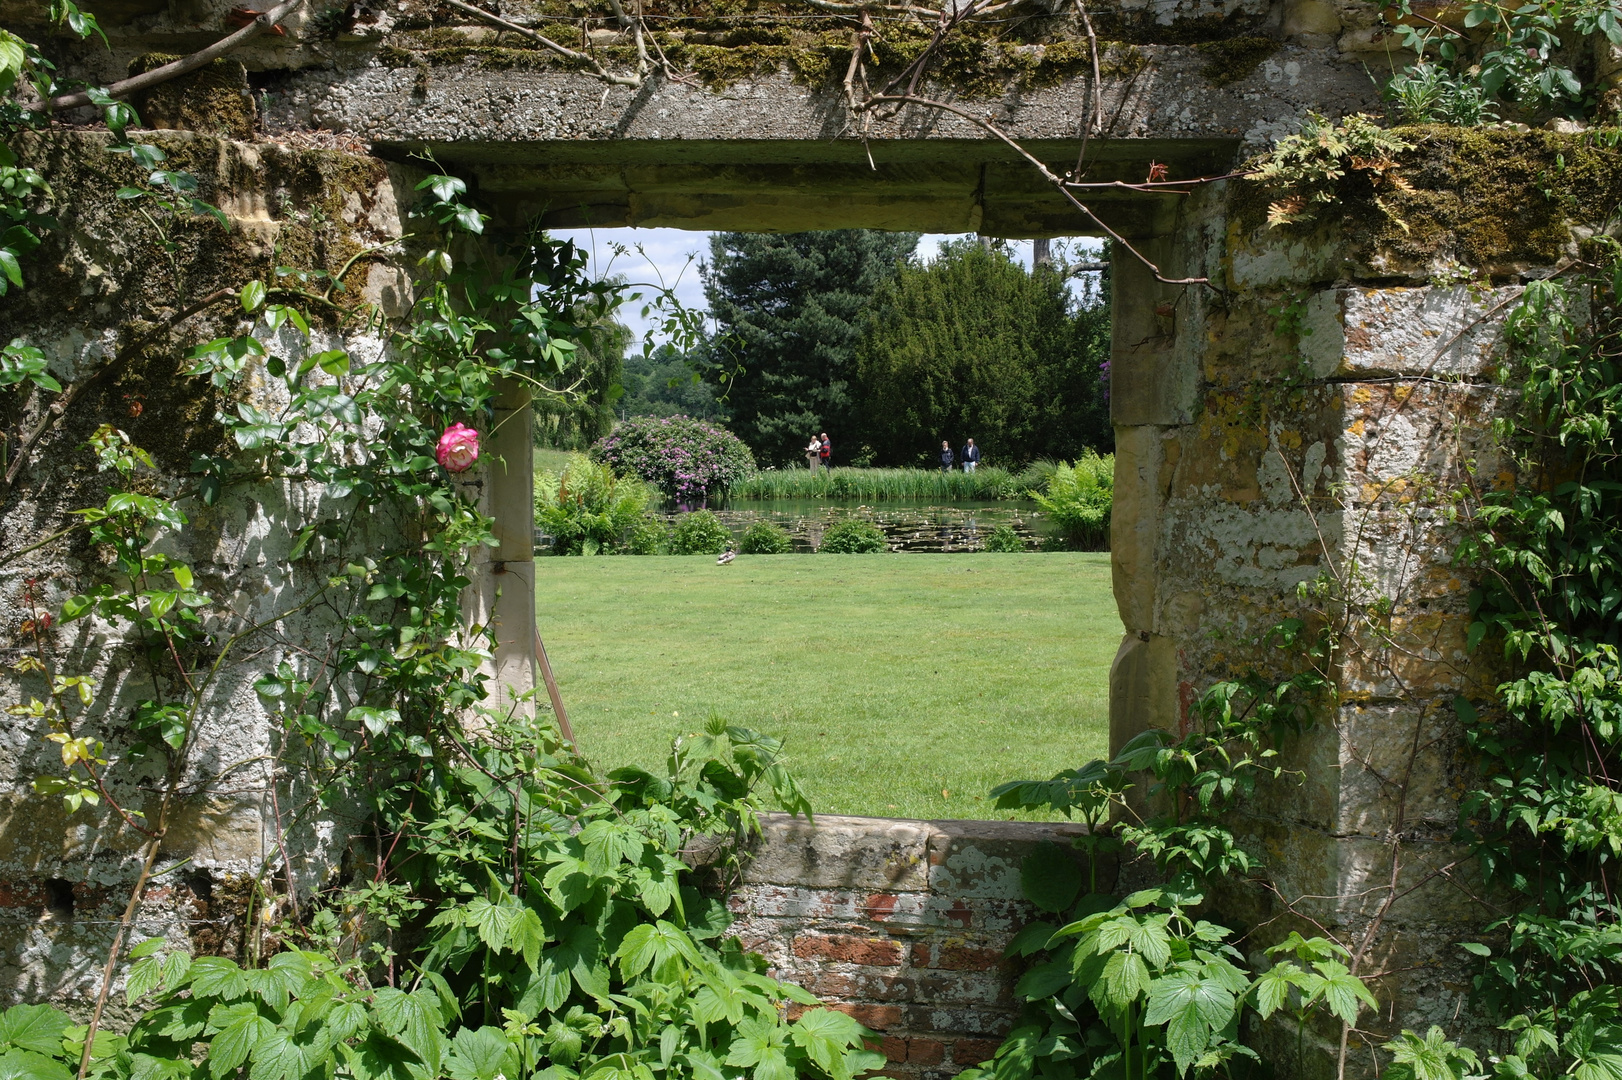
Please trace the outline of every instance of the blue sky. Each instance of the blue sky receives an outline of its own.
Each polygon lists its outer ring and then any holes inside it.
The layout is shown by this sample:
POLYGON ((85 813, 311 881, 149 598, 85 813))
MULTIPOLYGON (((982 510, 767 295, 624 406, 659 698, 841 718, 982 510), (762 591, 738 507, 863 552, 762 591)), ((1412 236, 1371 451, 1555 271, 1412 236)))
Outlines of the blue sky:
MULTIPOLYGON (((572 240, 591 257, 590 270, 598 274, 619 273, 634 283, 670 286, 685 307, 708 310, 697 268, 700 259, 708 256, 710 233, 664 228, 608 228, 551 231, 553 237, 572 240), (617 254, 616 245, 626 250, 617 254)), ((944 234, 924 234, 917 252, 925 262, 932 260, 942 243, 958 237, 944 234)), ((622 309, 622 319, 632 328, 639 341, 647 325, 640 317, 639 305, 629 303, 622 309)), ((1028 267, 1031 255, 1031 241, 1014 241, 1015 256, 1028 267)), ((1097 251, 1098 241, 1086 239, 1067 242, 1089 251, 1097 251)))

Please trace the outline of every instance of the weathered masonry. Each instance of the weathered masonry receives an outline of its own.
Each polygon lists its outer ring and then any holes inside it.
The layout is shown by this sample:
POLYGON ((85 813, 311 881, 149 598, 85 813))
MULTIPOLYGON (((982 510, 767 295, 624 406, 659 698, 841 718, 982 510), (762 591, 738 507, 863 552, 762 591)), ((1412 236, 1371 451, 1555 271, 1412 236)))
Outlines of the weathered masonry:
MULTIPOLYGON (((1112 403, 1118 446, 1113 552, 1116 598, 1127 632, 1110 675, 1113 743, 1152 725, 1178 729, 1200 689, 1267 656, 1255 635, 1297 609, 1296 588, 1326 567, 1358 566, 1363 587, 1390 597, 1393 651, 1340 660, 1337 711, 1291 751, 1305 779, 1269 788, 1244 825, 1277 866, 1280 890, 1325 927, 1356 934, 1389 893, 1458 858, 1449 842, 1464 762, 1448 699, 1488 678, 1464 656, 1467 583, 1450 568, 1452 537, 1428 495, 1466 465, 1493 476, 1484 435, 1498 400, 1487 375, 1505 300, 1569 253, 1580 200, 1618 192, 1618 171, 1565 135, 1431 133, 1401 163, 1414 189, 1376 205, 1337 206, 1310 226, 1268 230, 1262 200, 1240 180, 1173 194, 1097 188, 1088 206, 1173 278, 1208 277, 1210 285, 1164 285, 1132 256, 1116 252, 1112 403), (1449 283, 1461 268, 1491 277, 1489 293, 1449 283), (1409 746, 1422 747, 1400 785, 1389 778, 1409 746), (1567 181, 1546 179, 1557 153, 1576 167, 1567 181), (1538 197, 1547 182, 1568 184, 1565 201, 1538 197)), ((759 8, 729 30, 722 16, 676 22, 664 44, 693 79, 611 87, 555 63, 514 35, 426 3, 358 3, 290 17, 287 31, 138 102, 176 163, 193 171, 235 226, 225 249, 188 252, 198 294, 242 267, 263 274, 288 259, 329 271, 390 313, 406 307, 403 236, 420 153, 463 176, 501 230, 542 223, 785 230, 855 226, 1039 237, 1098 231, 1005 146, 962 117, 912 108, 860 130, 837 84, 849 31, 795 9, 759 8)), ((1175 178, 1222 174, 1311 109, 1336 115, 1376 107, 1365 65, 1382 64, 1386 45, 1374 6, 1348 0, 1122 2, 1092 14, 1102 39, 1098 86, 1081 28, 1061 10, 1010 39, 987 40, 933 92, 987 116, 1058 171, 1085 155, 1088 180, 1140 182, 1158 162, 1175 178)), ((1008 1023, 1010 983, 994 958, 1024 912, 1009 877, 1020 850, 1063 829, 969 823, 774 822, 735 906, 743 932, 781 968, 882 1031, 898 1071, 933 1077, 979 1061, 1008 1023)), ((268 867, 308 891, 351 869, 353 824, 338 807, 280 834, 272 804, 291 801, 300 780, 253 766, 281 736, 243 671, 222 681, 209 744, 137 921, 138 934, 188 938, 198 951, 234 948, 244 932, 243 890, 268 867)), ((88 998, 134 867, 135 837, 95 810, 70 817, 28 786, 53 748, 27 720, 8 721, 0 738, 0 1000, 88 998)), ((0 325, 42 347, 64 383, 121 356, 122 373, 97 389, 107 416, 140 399, 128 428, 157 454, 157 482, 178 488, 219 404, 172 378, 173 357, 118 352, 149 272, 110 218, 84 217, 49 242, 43 286, 0 302, 0 325)), ((20 627, 98 568, 94 551, 46 542, 85 476, 69 459, 89 429, 65 425, 0 504, 0 647, 20 648, 20 627)), ((1467 991, 1453 941, 1480 916, 1463 863, 1395 906, 1380 926, 1380 1030, 1453 1022, 1467 991)), ((209 540, 187 554, 241 613, 266 610, 307 583, 286 559, 296 527, 328 512, 307 493, 268 479, 254 494, 201 512, 209 540)), ((497 671, 512 690, 531 689, 530 470, 497 468, 476 482, 503 535, 470 592, 470 616, 498 623, 497 671)), ((65 50, 62 63, 110 81, 149 53, 184 53, 215 37, 227 2, 121 1, 105 9, 112 49, 65 50)), ((60 129, 26 140, 22 155, 59 183, 113 188, 95 166, 106 136, 60 129)), ((131 648, 80 623, 71 646, 112 690, 104 710, 109 742, 137 690, 125 685, 131 648)), ((1254 896, 1229 898, 1232 920, 1267 929, 1246 943, 1257 950, 1297 925, 1254 896)), ((270 659, 295 655, 315 611, 277 626, 270 659)), ((511 3, 501 17, 528 27, 563 18, 545 4, 511 3)), ((523 433, 527 399, 516 389, 505 403, 523 433)), ((380 350, 381 340, 350 337, 349 350, 380 350)), ((8 25, 37 17, 6 4, 8 25)), ((523 437, 497 450, 521 461, 523 437)), ((364 522, 381 538, 398 523, 364 522)))

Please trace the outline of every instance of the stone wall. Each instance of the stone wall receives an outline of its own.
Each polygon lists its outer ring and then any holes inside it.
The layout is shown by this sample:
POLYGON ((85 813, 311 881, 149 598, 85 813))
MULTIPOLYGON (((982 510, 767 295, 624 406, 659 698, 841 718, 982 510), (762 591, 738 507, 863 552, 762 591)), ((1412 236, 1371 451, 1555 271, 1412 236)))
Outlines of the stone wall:
MULTIPOLYGON (((1039 913, 1022 899, 1019 864, 1040 843, 1068 847, 1083 825, 981 821, 919 821, 830 816, 807 820, 766 814, 763 832, 727 901, 736 919, 732 929, 748 947, 764 953, 776 976, 799 984, 880 1034, 889 1065, 883 1075, 910 1080, 937 1080, 990 1058, 1018 1014, 1012 991, 1019 972, 1003 955, 1011 936, 1039 913)), ((1107 889, 1114 870, 1110 867, 1099 887, 1107 889)))
MULTIPOLYGON (((320 889, 347 857, 354 815, 343 805, 298 814, 310 791, 300 775, 274 774, 266 762, 289 736, 253 683, 284 659, 312 672, 308 648, 327 639, 344 614, 333 607, 300 603, 321 591, 335 557, 386 547, 400 534, 388 513, 297 484, 267 480, 230 488, 212 505, 201 497, 192 456, 228 449, 216 413, 245 403, 275 413, 286 401, 286 388, 257 369, 233 394, 183 374, 189 345, 245 326, 234 294, 176 322, 196 302, 255 278, 275 283, 277 266, 338 272, 361 248, 378 247, 380 256, 353 261, 345 282, 350 294, 398 316, 410 302, 407 280, 386 253, 400 235, 416 175, 367 156, 282 144, 250 145, 174 132, 152 138, 175 167, 198 177, 201 197, 223 209, 230 227, 185 213, 169 227, 177 258, 169 263, 152 228, 113 197, 117 186, 138 181, 127 157, 109 154, 105 132, 54 132, 15 141, 20 159, 48 176, 60 225, 24 263, 29 286, 0 299, 0 326, 43 351, 73 402, 41 436, 0 505, 0 708, 50 696, 44 675, 13 671, 15 661, 42 648, 56 674, 94 678, 94 702, 73 716, 74 732, 106 740, 113 797, 156 822, 162 791, 172 780, 182 794, 169 818, 154 879, 135 915, 134 937, 162 935, 204 953, 236 950, 242 940, 256 878, 273 892, 320 889), (171 778, 159 753, 131 763, 133 709, 164 678, 131 628, 90 617, 67 624, 49 624, 66 598, 116 578, 109 553, 68 527, 74 511, 102 502, 109 486, 85 441, 102 422, 117 425, 154 458, 135 478, 140 490, 173 499, 190 524, 158 550, 190 564, 210 604, 199 611, 208 634, 203 666, 219 658, 200 709, 190 752, 171 778), (316 529, 301 560, 289 559, 296 538, 310 525, 316 529)), ((64 771, 45 721, 8 714, 0 724, 0 1004, 48 999, 79 1006, 94 997, 110 940, 139 871, 145 838, 99 804, 68 814, 60 797, 34 793, 32 780, 64 771)), ((17 388, 0 395, 0 428, 8 438, 36 430, 50 417, 49 398, 17 388)), ((385 337, 333 323, 314 326, 313 348, 346 348, 363 361, 381 355, 385 337)), ((293 356, 303 345, 283 335, 265 339, 271 351, 293 356)))

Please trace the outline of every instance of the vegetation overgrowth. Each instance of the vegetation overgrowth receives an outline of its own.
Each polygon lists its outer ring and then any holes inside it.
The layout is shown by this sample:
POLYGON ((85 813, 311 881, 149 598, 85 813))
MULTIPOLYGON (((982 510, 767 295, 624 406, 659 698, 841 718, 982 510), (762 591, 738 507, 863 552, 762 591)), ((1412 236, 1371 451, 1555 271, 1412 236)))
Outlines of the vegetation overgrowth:
MULTIPOLYGON (((775 740, 713 718, 652 769, 594 770, 526 700, 486 708, 490 630, 463 617, 472 551, 496 542, 465 475, 489 449, 496 395, 508 378, 542 389, 569 375, 581 345, 624 298, 619 284, 588 279, 579 253, 534 231, 502 251, 480 245, 484 222, 460 178, 436 173, 421 181, 412 215, 419 247, 411 315, 397 320, 321 298, 341 335, 313 332, 303 293, 272 280, 229 281, 179 314, 147 313, 166 335, 139 339, 157 354, 169 348, 200 401, 221 400, 219 449, 192 462, 192 476, 155 481, 157 458, 108 421, 76 450, 93 482, 75 489, 68 527, 6 557, 65 540, 105 551, 56 610, 30 581, 24 647, 7 667, 24 691, 7 710, 16 735, 53 752, 33 786, 91 829, 138 836, 126 913, 116 924, 89 1022, 78 1026, 51 1006, 23 1004, 0 1013, 0 1073, 33 1080, 182 1080, 189 1078, 452 1080, 654 1080, 659 1073, 703 1080, 849 1080, 882 1064, 859 1023, 764 973, 764 961, 727 936, 726 907, 701 893, 684 857, 700 835, 719 840, 721 858, 754 830, 763 791, 786 812, 810 812, 775 740), (191 955, 191 942, 131 939, 151 882, 190 861, 172 854, 170 828, 188 801, 242 788, 259 768, 276 843, 242 883, 247 904, 235 956, 191 955), (291 586, 246 614, 181 552, 207 557, 219 535, 191 523, 268 490, 300 509, 284 565, 291 586), (299 885, 293 837, 336 807, 369 840, 365 869, 299 885), (239 693, 218 693, 221 682, 255 690, 267 730, 246 761, 213 760, 217 732, 244 721, 239 693), (83 629, 135 671, 127 685, 103 687, 74 645, 83 629), (107 995, 122 972, 129 1006, 123 1035, 101 1029, 107 995), (213 305, 221 335, 196 334, 185 320, 213 305), (385 348, 341 347, 365 332, 381 334, 385 348)), ((106 197, 142 210, 123 219, 173 265, 188 242, 230 226, 156 147, 119 140, 112 149, 140 163, 141 180, 106 197)), ((614 534, 645 496, 604 468, 574 461, 549 496, 582 544, 614 534)), ((26 394, 31 415, 85 422, 40 348, 18 339, 5 346, 3 394, 26 394)), ((0 30, 0 92, 23 72, 49 97, 52 70, 36 50, 0 30)), ((26 284, 15 263, 40 240, 10 231, 0 269, 11 290, 26 284)), ((64 1, 56 17, 81 39, 95 32, 94 19, 64 1)), ((116 132, 135 117, 117 102, 107 105, 116 132)), ((31 442, 11 464, 39 464, 31 442)))
POLYGON ((679 514, 670 528, 669 539, 669 553, 674 555, 719 554, 732 543, 731 533, 713 512, 706 509, 679 514))
POLYGON ((559 473, 539 469, 535 475, 536 522, 553 538, 551 553, 558 555, 593 555, 632 551, 634 538, 647 535, 650 513, 663 496, 640 478, 616 475, 613 469, 578 453, 571 455, 559 473))
POLYGON ((583 749, 612 748, 617 759, 656 769, 666 755, 671 725, 690 732, 711 710, 782 737, 808 798, 819 812, 933 819, 995 817, 985 792, 1006 777, 1058 770, 1106 751, 1107 673, 1123 633, 1111 591, 1108 557, 1093 553, 1054 553, 1021 557, 893 554, 852 557, 776 557, 744 555, 722 568, 711 558, 539 561, 536 566, 543 633, 583 749))

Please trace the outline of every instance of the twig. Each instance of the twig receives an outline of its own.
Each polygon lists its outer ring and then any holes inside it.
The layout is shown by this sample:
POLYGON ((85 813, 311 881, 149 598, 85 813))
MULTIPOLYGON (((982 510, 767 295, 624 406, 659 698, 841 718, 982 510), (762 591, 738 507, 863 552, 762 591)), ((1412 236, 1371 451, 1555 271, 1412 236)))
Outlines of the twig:
POLYGON ((533 636, 535 654, 562 737, 572 749, 576 742, 550 663, 537 627, 533 636))
POLYGON ((1090 138, 1101 130, 1102 115, 1101 68, 1097 36, 1084 0, 1075 0, 1088 38, 1092 72, 1092 83, 1088 114, 1082 131, 1082 141, 1073 175, 1077 177, 1084 175, 1085 160, 1090 138))
POLYGON ((913 104, 954 114, 978 126, 1001 140, 1029 163, 1075 207, 1113 240, 1151 271, 1156 280, 1163 284, 1211 284, 1207 277, 1169 278, 1163 275, 1159 267, 1134 247, 1069 190, 1065 182, 1015 140, 989 119, 977 116, 955 105, 913 95, 880 94, 869 98, 867 106, 877 103, 913 104))
MULTIPOLYGON (((263 33, 301 6, 304 0, 285 0, 285 2, 259 15, 247 25, 202 50, 180 59, 107 86, 103 92, 112 97, 121 98, 184 75, 205 66, 263 33)), ((89 92, 77 92, 33 103, 27 107, 30 112, 38 113, 78 107, 93 104, 89 92)))
POLYGON ((637 76, 618 75, 610 72, 590 56, 562 45, 533 30, 508 21, 461 0, 443 0, 447 5, 456 10, 475 17, 491 25, 510 31, 536 43, 560 56, 585 66, 594 77, 610 84, 639 88, 646 79, 640 72, 637 76))

